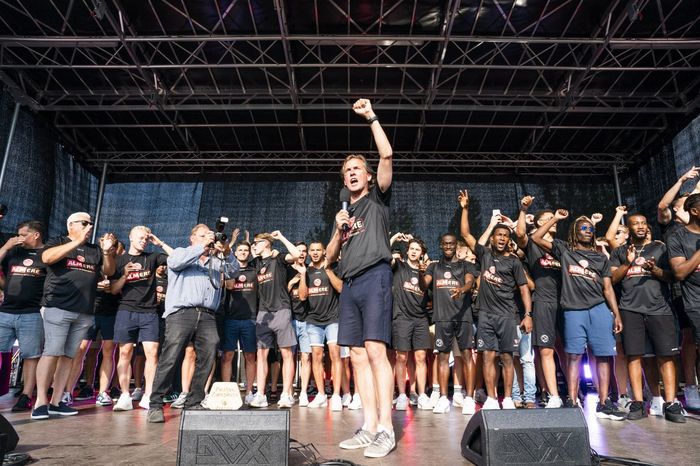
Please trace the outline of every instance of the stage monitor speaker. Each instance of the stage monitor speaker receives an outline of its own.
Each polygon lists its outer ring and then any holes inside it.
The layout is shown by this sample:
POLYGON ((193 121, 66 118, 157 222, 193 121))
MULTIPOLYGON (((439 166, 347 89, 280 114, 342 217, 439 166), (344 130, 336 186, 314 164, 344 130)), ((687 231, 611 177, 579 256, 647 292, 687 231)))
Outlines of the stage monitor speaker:
POLYGON ((288 465, 290 419, 288 410, 271 411, 254 411, 250 410, 230 411, 186 410, 182 413, 179 433, 177 462, 178 466, 193 465, 288 465))
POLYGON ((461 445, 462 456, 479 466, 508 465, 538 465, 542 464, 571 465, 591 465, 590 447, 587 424, 580 408, 559 408, 553 409, 506 410, 481 410, 474 415, 466 427, 461 445))
POLYGON ((0 414, 0 434, 6 435, 6 439, 2 440, 3 453, 8 453, 13 451, 16 447, 19 441, 19 437, 16 431, 9 421, 5 417, 0 414))

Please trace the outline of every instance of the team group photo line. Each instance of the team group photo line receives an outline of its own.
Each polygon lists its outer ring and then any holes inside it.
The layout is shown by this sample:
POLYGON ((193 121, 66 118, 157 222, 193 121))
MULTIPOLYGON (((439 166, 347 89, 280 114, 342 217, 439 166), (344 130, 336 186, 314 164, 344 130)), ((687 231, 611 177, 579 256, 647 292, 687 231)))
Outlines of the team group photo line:
POLYGON ((178 409, 212 409, 208 393, 214 381, 239 382, 248 408, 362 410, 362 423, 339 444, 340 449, 362 449, 366 457, 381 458, 396 448, 392 411, 427 410, 439 416, 458 408, 467 417, 480 410, 552 409, 583 406, 588 368, 598 397, 595 414, 599 422, 636 420, 655 415, 674 423, 686 423, 687 410, 700 410, 697 380, 700 342, 700 182, 691 193, 680 192, 685 182, 699 179, 700 168, 692 167, 659 199, 656 219, 617 206, 607 227, 600 213, 577 212, 528 196, 513 200, 520 208, 507 216, 497 204, 485 232, 472 229, 469 188, 454 193, 455 208, 461 211, 459 230, 439 235, 440 258, 429 258, 424 241, 408 232, 389 232, 389 208, 392 190, 392 148, 368 99, 359 99, 350 109, 367 124, 380 158, 375 161, 358 154, 348 155, 340 168, 343 182, 332 237, 300 243, 278 231, 250 233, 232 219, 220 218, 215 228, 199 223, 183 233, 183 248, 165 244, 147 225, 133 225, 127 239, 106 231, 93 245, 93 220, 90 214, 76 211, 67 218, 65 235, 45 239, 45 225, 30 219, 19 224, 13 237, 0 247, 2 303, 0 307, 0 351, 9 352, 17 340, 22 363, 21 387, 12 411, 26 411, 33 423, 79 414, 72 401, 89 400, 116 413, 144 408, 147 423, 163 423, 178 409))

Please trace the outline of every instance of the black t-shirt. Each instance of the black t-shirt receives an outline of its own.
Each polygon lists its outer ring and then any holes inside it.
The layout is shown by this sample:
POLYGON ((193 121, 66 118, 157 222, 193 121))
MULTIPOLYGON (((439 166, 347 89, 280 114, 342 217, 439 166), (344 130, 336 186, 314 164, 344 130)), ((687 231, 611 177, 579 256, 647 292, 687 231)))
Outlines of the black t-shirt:
MULTIPOLYGON (((301 277, 293 284, 291 289, 288 287, 291 300, 292 310, 292 318, 297 321, 302 322, 306 322, 306 316, 309 311, 309 305, 308 300, 300 300, 299 295, 299 285, 301 277)), ((287 264, 287 283, 288 283, 299 275, 297 271, 289 264, 287 264)))
MULTIPOLYGON (((637 250, 637 257, 628 269, 626 275, 620 282, 620 296, 619 307, 624 310, 643 314, 656 315, 672 315, 669 301, 670 291, 668 285, 654 277, 650 271, 645 270, 642 266, 648 259, 654 258, 658 267, 665 270, 669 269, 666 245, 659 241, 654 241, 637 250)), ((623 245, 613 250, 610 260, 612 268, 627 264, 627 245, 623 245)))
POLYGON ((464 261, 449 262, 442 256, 439 261, 430 263, 424 275, 432 277, 433 321, 451 321, 472 322, 472 317, 470 308, 471 302, 471 292, 466 292, 456 299, 450 297, 452 289, 465 286, 465 275, 470 274, 474 276, 476 271, 474 264, 464 261))
POLYGON ((98 284, 94 307, 96 315, 107 316, 115 316, 117 312, 120 300, 120 296, 112 294, 108 291, 110 282, 108 278, 98 282, 98 284))
POLYGON ((308 266, 306 276, 306 281, 308 288, 308 298, 309 310, 306 318, 306 322, 317 325, 325 325, 338 322, 339 313, 338 294, 331 284, 330 280, 325 268, 318 269, 311 265, 308 266))
POLYGON ((47 274, 46 267, 41 258, 42 249, 26 249, 22 247, 13 247, 6 255, 2 262, 1 266, 5 279, 4 300, 0 308, 0 312, 15 314, 21 314, 39 312, 45 279, 47 274))
POLYGON ((570 249, 567 243, 556 238, 552 245, 552 255, 561 262, 562 272, 561 306, 565 309, 578 310, 591 308, 605 301, 603 290, 603 279, 611 276, 610 262, 604 254, 589 250, 570 249))
POLYGON ((129 272, 126 278, 126 281, 121 291, 121 296, 120 309, 136 312, 157 313, 156 268, 167 263, 167 255, 162 253, 152 253, 144 252, 138 255, 124 254, 117 257, 115 274, 111 278, 115 281, 122 276, 124 267, 130 262, 136 264, 139 269, 129 272))
POLYGON ((261 312, 274 312, 285 309, 291 309, 291 300, 287 288, 287 265, 283 254, 280 254, 276 257, 270 256, 266 258, 258 257, 251 262, 251 266, 257 271, 258 296, 258 310, 261 312))
POLYGON ((244 267, 241 267, 235 279, 232 290, 227 293, 226 310, 226 319, 235 320, 246 320, 255 319, 257 314, 258 299, 257 292, 257 271, 250 263, 244 267))
MULTIPOLYGON (((47 266, 47 274, 44 286, 44 295, 42 301, 42 306, 59 308, 68 311, 90 314, 94 314, 94 303, 97 290, 97 282, 102 276, 101 271, 103 259, 101 249, 93 244, 86 243, 69 252, 65 257, 53 264, 47 266)), ((69 238, 65 236, 49 240, 46 244, 46 249, 72 242, 69 238)))
POLYGON ((658 223, 664 243, 668 244, 670 237, 677 233, 679 230, 683 229, 683 224, 675 220, 675 214, 673 214, 673 217, 670 222, 666 224, 658 223))
POLYGON ((350 230, 341 234, 342 259, 339 264, 338 271, 338 276, 343 279, 355 277, 374 265, 382 261, 387 263, 391 263, 391 254, 389 242, 389 205, 391 194, 391 189, 383 193, 376 184, 367 194, 348 207, 351 218, 351 225, 350 230))
POLYGON ((496 255, 489 249, 477 243, 475 253, 480 265, 480 284, 478 297, 479 305, 479 312, 500 315, 514 315, 519 312, 514 298, 514 292, 516 287, 527 284, 527 280, 523 266, 519 259, 512 255, 496 255))
POLYGON ((424 318, 427 316, 424 306, 425 294, 420 287, 420 283, 419 270, 402 261, 396 261, 393 276, 393 318, 407 318, 411 319, 424 318))
POLYGON ((525 251, 530 273, 535 283, 535 288, 532 298, 538 302, 559 303, 561 284, 561 263, 550 254, 546 252, 533 241, 529 239, 525 251))
MULTIPOLYGON (((667 243, 669 260, 677 257, 681 257, 687 260, 700 248, 700 234, 693 233, 686 228, 681 228, 674 234, 670 236, 668 244, 667 243)), ((683 302, 685 310, 700 310, 700 265, 695 270, 688 275, 681 283, 683 302)))

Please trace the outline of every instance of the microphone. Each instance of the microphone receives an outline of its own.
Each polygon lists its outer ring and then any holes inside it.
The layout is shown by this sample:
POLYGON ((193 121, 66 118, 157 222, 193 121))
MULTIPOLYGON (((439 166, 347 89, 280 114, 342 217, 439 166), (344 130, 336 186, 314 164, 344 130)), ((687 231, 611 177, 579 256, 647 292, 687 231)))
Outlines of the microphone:
MULTIPOLYGON (((349 190, 345 187, 343 187, 340 192, 339 197, 341 204, 341 209, 344 210, 349 211, 350 195, 349 190)), ((347 223, 343 227, 343 231, 346 232, 351 228, 347 223)))

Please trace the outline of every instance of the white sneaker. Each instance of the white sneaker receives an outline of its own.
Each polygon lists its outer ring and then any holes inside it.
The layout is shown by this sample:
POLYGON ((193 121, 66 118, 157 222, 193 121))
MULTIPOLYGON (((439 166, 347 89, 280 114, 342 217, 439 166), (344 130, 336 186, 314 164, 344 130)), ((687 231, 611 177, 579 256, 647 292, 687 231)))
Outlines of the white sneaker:
POLYGON ((434 408, 431 406, 431 402, 430 399, 427 395, 423 393, 418 398, 417 406, 419 410, 431 410, 434 408))
POLYGON ((445 396, 440 396, 437 403, 433 409, 433 413, 436 414, 441 414, 448 413, 450 410, 450 403, 449 399, 445 396))
POLYGON ((362 408, 362 404, 359 392, 357 392, 352 396, 352 401, 348 407, 349 410, 357 410, 362 408))
POLYGON ((440 394, 439 389, 434 389, 431 393, 430 398, 431 408, 435 408, 440 398, 440 394))
POLYGON ((142 388, 135 388, 132 393, 131 396, 132 400, 135 401, 141 401, 141 398, 142 400, 144 394, 142 388))
POLYGON ((68 406, 70 406, 73 404, 73 400, 72 393, 68 392, 63 392, 62 399, 61 397, 61 402, 62 402, 68 406))
POLYGON ((251 392, 246 394, 244 401, 246 405, 250 405, 253 400, 255 397, 255 395, 251 392))
POLYGON ((503 401, 502 402, 502 409, 516 409, 513 399, 510 397, 504 397, 503 401))
POLYGON ((150 394, 144 394, 141 399, 139 403, 139 407, 143 409, 148 410, 149 409, 150 401, 150 394))
MULTIPOLYGON (((498 400, 490 397, 487 397, 486 401, 482 404, 482 409, 500 409, 500 406, 498 400)), ((512 398, 511 401, 512 403, 512 398)))
POLYGON ((267 396, 261 393, 255 393, 254 397, 250 403, 250 406, 254 408, 264 408, 268 406, 268 403, 267 396))
POLYGON ((188 395, 188 392, 180 392, 177 399, 171 403, 170 407, 173 409, 183 409, 188 395))
POLYGON ((453 397, 452 403, 454 407, 462 407, 463 405, 464 400, 464 396, 461 391, 461 390, 454 392, 453 397))
POLYGON ((345 393, 342 397, 342 403, 343 407, 349 407, 352 401, 352 395, 349 393, 345 393))
POLYGON ((100 393, 99 393, 96 399, 96 405, 101 406, 109 406, 113 404, 113 402, 108 392, 102 392, 100 393))
POLYGON ((661 397, 653 397, 651 402, 649 411, 649 415, 656 416, 664 416, 663 405, 665 400, 661 397))
POLYGON ((200 403, 200 406, 205 409, 209 409, 208 403, 209 395, 210 394, 206 394, 200 403))
POLYGON ((563 402, 560 396, 550 396, 545 408, 560 408, 563 406, 563 402))
POLYGON ((700 410, 700 396, 697 385, 688 385, 684 387, 685 407, 694 410, 700 410))
POLYGON ((333 395, 331 398, 330 403, 331 407, 331 411, 335 411, 337 412, 342 411, 343 407, 342 400, 340 396, 341 395, 333 395))
POLYGON ((133 410, 133 404, 131 396, 127 393, 122 393, 113 408, 113 411, 122 411, 133 410))
POLYGON ((417 406, 418 402, 418 394, 416 393, 411 393, 409 396, 409 404, 412 406, 417 406))
POLYGON ((303 392, 299 394, 298 403, 300 407, 307 407, 309 404, 308 394, 303 392))
POLYGON ((630 409, 630 406, 632 402, 630 398, 626 395, 622 395, 618 397, 617 405, 617 409, 622 412, 625 413, 629 413, 630 409))
POLYGON ((475 400, 471 397, 465 397, 462 406, 462 414, 465 415, 471 415, 475 414, 476 410, 476 405, 475 400))
POLYGON ((278 408, 290 408, 293 406, 294 402, 293 398, 288 394, 284 392, 280 395, 279 401, 277 403, 278 408))
POLYGON ((312 401, 308 404, 308 408, 323 408, 327 406, 327 398, 325 394, 323 393, 318 393, 312 401))
POLYGON ((405 394, 401 394, 397 397, 396 401, 395 408, 398 411, 406 411, 408 404, 408 399, 406 395, 405 394))

